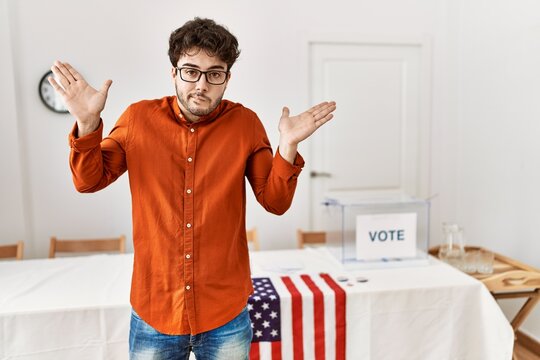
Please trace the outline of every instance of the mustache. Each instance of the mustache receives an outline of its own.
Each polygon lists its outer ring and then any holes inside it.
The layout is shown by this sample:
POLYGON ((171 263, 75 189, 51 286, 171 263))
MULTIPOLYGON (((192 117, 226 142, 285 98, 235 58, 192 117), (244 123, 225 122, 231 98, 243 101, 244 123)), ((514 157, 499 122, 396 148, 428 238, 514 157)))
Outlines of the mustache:
POLYGON ((210 98, 206 96, 202 93, 192 93, 194 94, 190 94, 189 97, 197 97, 205 99, 209 101, 211 100, 210 98))

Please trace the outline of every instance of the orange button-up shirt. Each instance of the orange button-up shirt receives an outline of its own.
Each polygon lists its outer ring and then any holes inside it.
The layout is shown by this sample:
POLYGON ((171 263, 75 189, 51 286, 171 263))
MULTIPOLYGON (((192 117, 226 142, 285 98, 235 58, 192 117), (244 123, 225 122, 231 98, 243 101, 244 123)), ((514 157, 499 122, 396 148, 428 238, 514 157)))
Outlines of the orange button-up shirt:
POLYGON ((245 182, 247 178, 259 203, 271 213, 283 214, 291 204, 303 160, 298 153, 293 165, 284 160, 277 151, 275 158, 263 126, 255 113, 239 104, 224 100, 213 112, 196 123, 191 123, 182 116, 176 98, 172 96, 157 100, 142 101, 128 107, 107 137, 102 140, 103 124, 91 134, 78 138, 76 125, 70 135, 71 154, 70 161, 75 187, 82 192, 95 192, 107 186, 128 170, 132 198, 134 263, 131 291, 131 304, 140 317, 158 331, 168 334, 197 334, 224 325, 238 315, 245 306, 252 289, 245 226, 246 193, 245 182))

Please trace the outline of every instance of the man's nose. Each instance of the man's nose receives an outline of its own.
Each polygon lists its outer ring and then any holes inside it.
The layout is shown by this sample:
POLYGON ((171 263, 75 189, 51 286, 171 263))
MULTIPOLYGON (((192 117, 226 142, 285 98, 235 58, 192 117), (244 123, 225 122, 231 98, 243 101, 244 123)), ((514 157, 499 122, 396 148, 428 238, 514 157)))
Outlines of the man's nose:
POLYGON ((201 73, 201 75, 199 79, 196 83, 196 88, 199 90, 207 90, 208 88, 208 84, 207 80, 206 75, 205 73, 201 73))

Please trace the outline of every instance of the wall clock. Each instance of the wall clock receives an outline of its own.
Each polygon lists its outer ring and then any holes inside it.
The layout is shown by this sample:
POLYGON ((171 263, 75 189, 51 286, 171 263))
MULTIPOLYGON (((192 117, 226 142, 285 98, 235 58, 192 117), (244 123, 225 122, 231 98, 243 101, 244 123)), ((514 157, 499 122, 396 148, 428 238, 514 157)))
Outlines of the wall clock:
POLYGON ((68 113, 62 98, 54 89, 47 79, 49 76, 53 76, 52 70, 44 74, 39 83, 39 95, 42 101, 47 108, 57 113, 68 113))

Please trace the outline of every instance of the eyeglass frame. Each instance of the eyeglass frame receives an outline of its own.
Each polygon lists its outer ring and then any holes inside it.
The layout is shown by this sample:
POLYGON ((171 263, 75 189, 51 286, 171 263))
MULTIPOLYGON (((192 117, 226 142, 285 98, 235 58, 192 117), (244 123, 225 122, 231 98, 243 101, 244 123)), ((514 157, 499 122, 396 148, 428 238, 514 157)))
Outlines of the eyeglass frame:
POLYGON ((205 71, 200 70, 192 67, 186 66, 182 67, 175 67, 175 68, 179 74, 181 80, 185 82, 194 83, 198 82, 201 78, 204 73, 204 75, 207 83, 211 84, 212 85, 223 85, 227 80, 228 74, 230 73, 229 71, 217 70, 214 69, 205 71), (207 76, 207 74, 212 72, 216 72, 225 73, 225 78, 223 82, 218 84, 210 82, 207 76), (183 69, 188 69, 193 70, 199 72, 199 75, 197 79, 192 81, 184 79, 181 74, 182 74, 181 70, 183 69))

